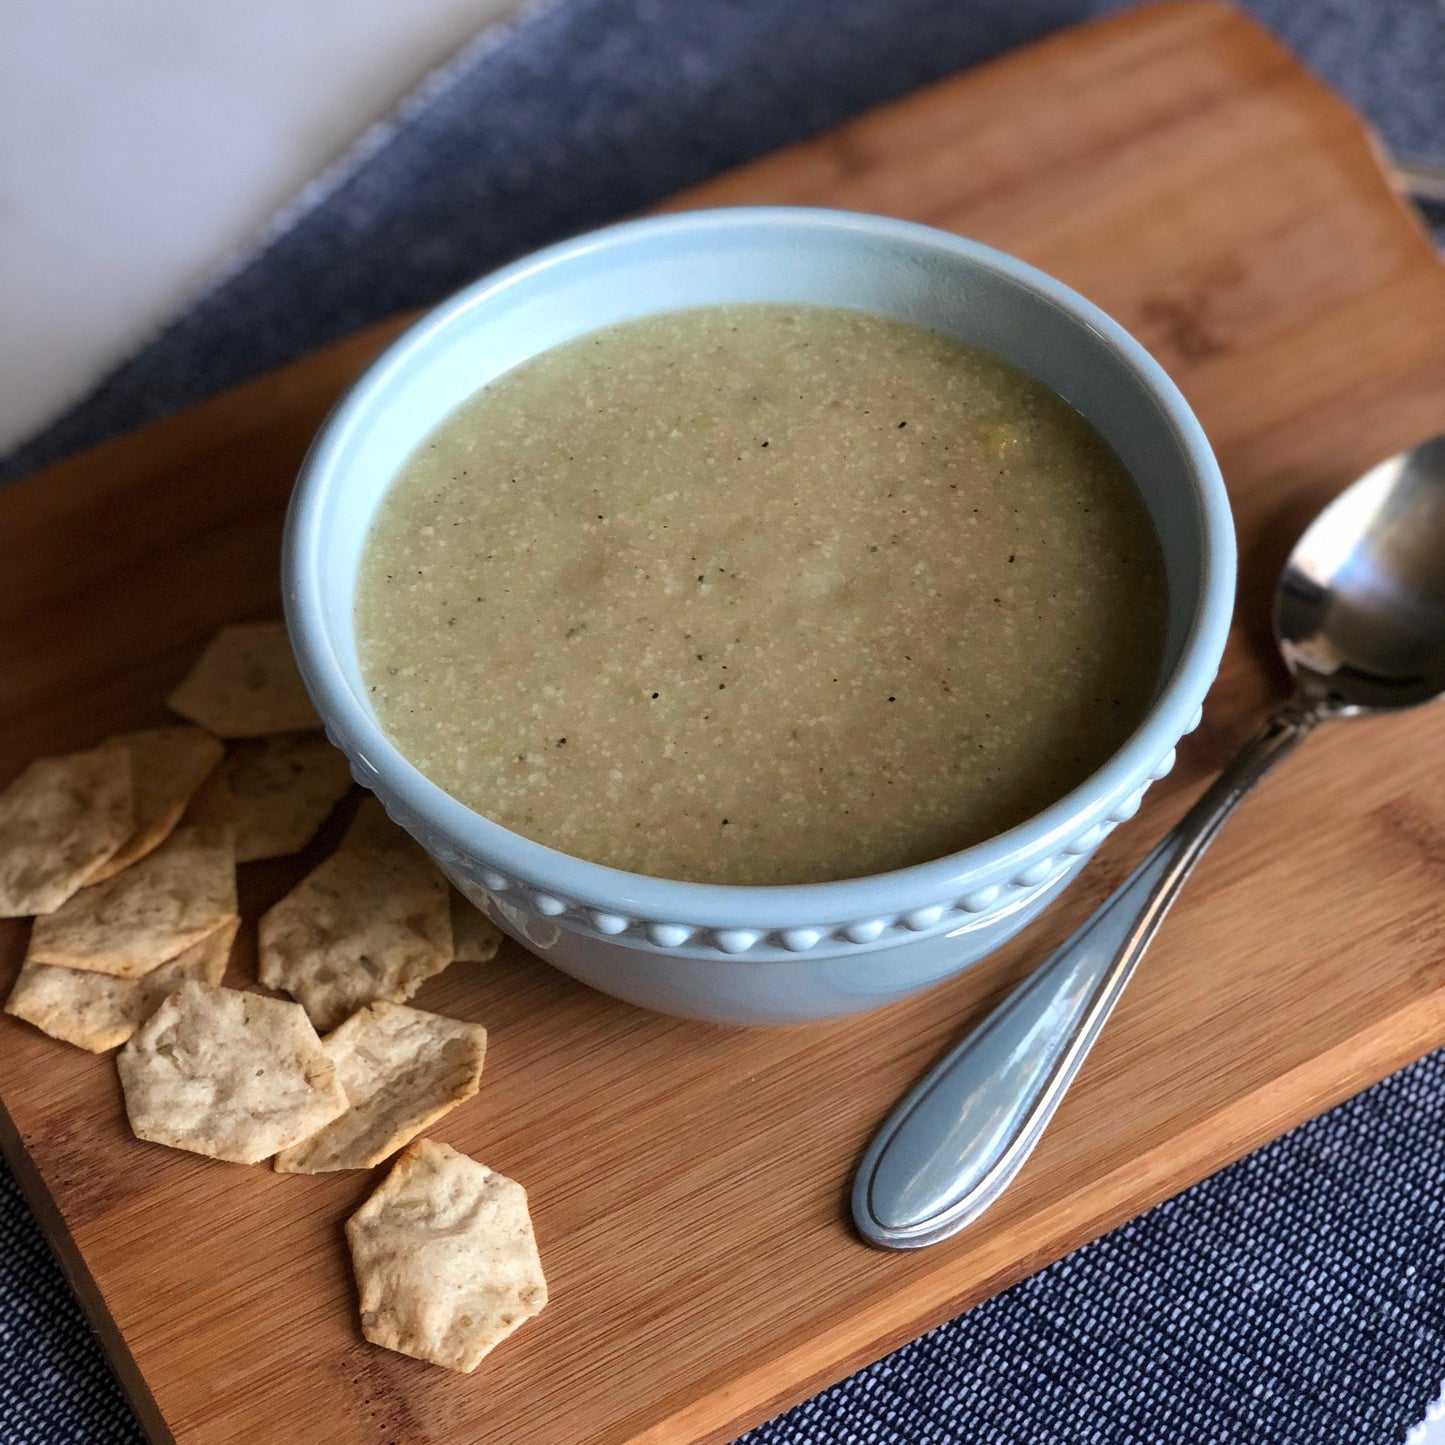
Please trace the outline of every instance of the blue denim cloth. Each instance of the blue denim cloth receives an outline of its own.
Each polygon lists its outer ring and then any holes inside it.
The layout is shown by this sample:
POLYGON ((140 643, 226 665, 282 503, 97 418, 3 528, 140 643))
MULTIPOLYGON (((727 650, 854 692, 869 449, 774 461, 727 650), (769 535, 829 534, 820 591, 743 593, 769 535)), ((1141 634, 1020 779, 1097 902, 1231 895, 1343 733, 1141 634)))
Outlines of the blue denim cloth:
MULTIPOLYGON (((555 0, 461 58, 380 140, 333 175, 321 198, 66 417, 0 465, 10 477, 186 404, 399 309, 422 305, 528 248, 640 208, 676 189, 1078 19, 1116 7, 1105 0, 555 0)), ((1148 1442, 1152 1445, 1358 1445, 1399 1441, 1445 1380, 1445 1053, 1429 1058, 746 1437, 750 1445, 1032 1445, 1148 1442)), ((9 1175, 0 1170, 0 1441, 134 1442, 141 1437, 9 1175)), ((1445 5, 1439 0, 1253 0, 1249 7, 1371 118, 1397 153, 1445 156, 1445 5)))

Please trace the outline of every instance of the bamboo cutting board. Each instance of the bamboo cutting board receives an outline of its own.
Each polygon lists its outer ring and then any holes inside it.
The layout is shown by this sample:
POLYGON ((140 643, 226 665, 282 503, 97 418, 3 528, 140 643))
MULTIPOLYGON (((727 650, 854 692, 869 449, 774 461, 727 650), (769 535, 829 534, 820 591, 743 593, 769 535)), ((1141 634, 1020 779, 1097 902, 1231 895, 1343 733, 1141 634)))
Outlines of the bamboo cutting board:
MULTIPOLYGON (((183 1441, 501 1442, 505 1445, 719 1441, 868 1362, 1445 1040, 1445 710, 1329 728, 1266 783, 1204 863, 1034 1158, 999 1206, 959 1239, 907 1257, 869 1252, 849 1233, 844 1196, 857 1152, 902 1087, 1088 912, 1195 795, 1281 687, 1270 662, 1266 606, 1279 561, 1305 518, 1370 462, 1445 425, 1445 272, 1387 184, 1359 122, 1258 30, 1226 9, 1180 0, 1060 37, 691 192, 676 205, 786 200, 884 211, 959 230, 1022 255, 1078 287, 1135 332, 1180 382, 1217 447, 1237 512, 1243 566, 1238 622, 1202 728, 1181 746, 1179 765, 1064 899, 1014 945, 948 986, 873 1017, 798 1030, 742 1031, 656 1018, 589 992, 514 949, 486 969, 455 968, 424 988, 418 1003, 487 1024, 493 1037, 481 1092, 433 1132, 529 1186, 554 1302, 469 1378, 433 1369, 363 1343, 340 1225, 376 1182, 365 1174, 284 1177, 140 1144, 127 1135, 112 1065, 0 1020, 2 1142, 151 1434, 183 1441)), ((281 511, 306 441, 335 395, 396 328, 388 325, 0 493, 0 783, 29 760, 159 716, 156 702, 220 621, 275 614, 281 511)), ((243 869, 242 904, 251 919, 320 855, 243 869)), ((25 945, 23 925, 0 928, 0 986, 7 987, 25 945)), ((253 979, 253 931, 244 929, 231 981, 253 979)))

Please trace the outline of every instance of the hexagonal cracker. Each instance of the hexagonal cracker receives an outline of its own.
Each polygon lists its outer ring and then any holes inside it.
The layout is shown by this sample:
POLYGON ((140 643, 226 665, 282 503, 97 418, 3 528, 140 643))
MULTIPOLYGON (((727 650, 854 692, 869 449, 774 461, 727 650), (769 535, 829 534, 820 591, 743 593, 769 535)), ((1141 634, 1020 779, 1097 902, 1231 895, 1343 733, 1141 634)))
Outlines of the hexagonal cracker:
POLYGON ((283 622, 275 621, 223 626, 210 640, 192 669, 166 700, 172 710, 225 739, 245 738, 320 728, 321 722, 301 680, 283 622))
POLYGON ((172 993, 121 1050, 116 1059, 132 1129, 142 1139, 238 1163, 257 1163, 312 1134, 345 1111, 348 1104, 333 1063, 299 1005, 249 992, 189 981, 172 993))
POLYGON ((547 1289, 522 1185, 443 1144, 422 1137, 408 1146, 383 1182, 346 1225, 359 1292, 363 1333, 371 1342, 453 1370, 470 1373, 493 1348, 547 1304, 547 1289))

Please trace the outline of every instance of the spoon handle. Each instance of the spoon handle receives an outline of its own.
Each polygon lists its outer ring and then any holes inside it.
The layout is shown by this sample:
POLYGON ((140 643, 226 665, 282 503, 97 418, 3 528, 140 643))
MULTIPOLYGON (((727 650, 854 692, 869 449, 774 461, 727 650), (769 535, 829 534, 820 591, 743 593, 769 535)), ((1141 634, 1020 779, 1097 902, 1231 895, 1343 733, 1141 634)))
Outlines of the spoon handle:
POLYGON ((1322 714, 1299 699, 1290 699, 1246 745, 1182 819, 1087 922, 911 1090, 870 1143, 855 1176, 852 1204, 856 1225, 868 1242, 895 1250, 922 1247, 954 1234, 987 1209, 1018 1173, 1049 1122, 1179 890, 1218 830, 1255 783, 1314 728, 1322 714))

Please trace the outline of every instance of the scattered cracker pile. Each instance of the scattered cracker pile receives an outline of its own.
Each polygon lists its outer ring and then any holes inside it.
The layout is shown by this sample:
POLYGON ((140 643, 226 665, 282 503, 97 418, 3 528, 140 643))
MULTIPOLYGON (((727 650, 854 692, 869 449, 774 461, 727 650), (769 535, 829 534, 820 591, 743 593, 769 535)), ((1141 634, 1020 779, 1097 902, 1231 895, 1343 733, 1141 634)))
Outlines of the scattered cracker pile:
POLYGON ((298 853, 311 844, 352 785, 346 760, 324 740, 279 622, 223 628, 167 701, 188 723, 113 736, 91 750, 35 761, 0 793, 0 917, 34 917, 29 946, 4 1010, 59 1039, 95 1053, 113 1049, 131 1128, 138 1138, 221 1160, 307 1174, 374 1167, 404 1149, 391 1173, 347 1224, 368 1340, 464 1372, 546 1303, 546 1289, 522 1186, 421 1133, 479 1089, 488 1038, 483 1027, 405 1005, 421 985, 454 962, 485 964, 496 955, 502 936, 371 797, 363 799, 337 848, 259 920, 259 981, 296 1001, 222 984, 239 926, 236 865, 298 853))

